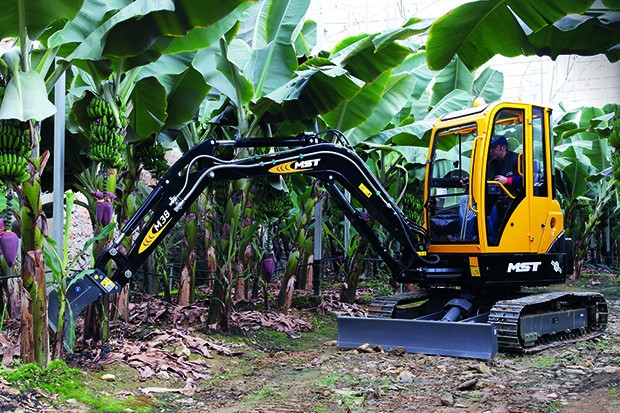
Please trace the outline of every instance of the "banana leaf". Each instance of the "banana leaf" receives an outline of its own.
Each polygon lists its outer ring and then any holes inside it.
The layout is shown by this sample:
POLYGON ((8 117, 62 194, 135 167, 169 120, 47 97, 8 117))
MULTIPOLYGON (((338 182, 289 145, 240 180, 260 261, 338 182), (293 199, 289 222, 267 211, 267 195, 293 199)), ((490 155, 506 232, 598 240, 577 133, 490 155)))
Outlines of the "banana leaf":
POLYGON ((252 58, 246 71, 246 76, 253 82, 255 97, 259 98, 274 91, 290 80, 298 66, 296 53, 293 47, 294 35, 309 6, 310 0, 285 0, 281 1, 264 1, 255 27, 252 45, 253 49, 252 58))
MULTIPOLYGON (((223 42, 219 42, 222 44, 217 44, 209 48, 197 52, 192 64, 202 75, 206 83, 215 89, 220 93, 228 97, 235 103, 236 107, 240 108, 249 103, 253 95, 253 84, 242 74, 241 70, 228 55, 228 50, 227 45, 223 42)), ((236 49, 237 53, 241 53, 243 49, 236 49)), ((249 60, 249 50, 245 50, 248 52, 247 57, 249 60)))
POLYGON ((19 1, 23 1, 25 10, 25 24, 27 28, 29 38, 32 40, 38 39, 40 35, 54 23, 64 20, 67 21, 73 19, 81 8, 85 0, 10 0, 3 2, 0 17, 0 39, 20 36, 18 5, 19 1))
POLYGON ((404 73, 391 76, 381 96, 380 102, 369 115, 367 119, 353 131, 349 137, 350 142, 354 146, 359 142, 365 141, 369 137, 385 128, 407 102, 409 97, 413 91, 416 82, 415 78, 404 73))
POLYGON ((325 63, 325 59, 314 58, 307 62, 302 70, 298 71, 295 78, 273 92, 261 98, 249 106, 254 114, 264 114, 269 121, 280 121, 284 120, 295 121, 314 118, 318 115, 332 110, 343 101, 353 99, 360 91, 364 83, 353 77, 341 67, 325 63))
POLYGON ((42 75, 33 69, 27 72, 16 71, 6 87, 5 94, 0 107, 0 119, 18 119, 22 121, 34 120, 35 121, 41 121, 53 115, 56 111, 55 106, 48 100, 46 86, 42 75))
POLYGON ((504 84, 504 77, 503 73, 487 67, 483 71, 474 81, 473 90, 473 95, 482 97, 487 102, 492 102, 498 100, 500 100, 503 94, 504 84))
MULTIPOLYGON (((116 9, 114 5, 109 6, 104 2, 89 0, 71 25, 68 26, 50 39, 48 46, 72 45, 72 47, 62 49, 63 53, 58 53, 70 61, 78 59, 85 60, 96 60, 101 58, 110 32, 116 25, 120 25, 126 22, 130 22, 149 13, 161 10, 174 10, 174 3, 170 0, 137 0, 120 9, 116 9)), ((123 39, 125 45, 135 44, 139 45, 145 42, 138 32, 123 39), (125 40, 131 38, 131 42, 125 40)), ((145 35, 151 35, 149 30, 145 35)))
POLYGON ((189 67, 186 71, 179 75, 163 76, 159 78, 169 91, 167 101, 168 115, 162 129, 166 129, 179 126, 192 120, 211 88, 205 83, 202 74, 197 71, 193 67, 189 67))
POLYGON ((600 16, 569 15, 563 18, 554 24, 530 35, 529 39, 536 51, 536 55, 546 55, 555 60, 560 55, 567 55, 574 54, 582 56, 591 56, 601 54, 605 54, 610 62, 614 63, 620 60, 620 42, 619 38, 620 28, 620 12, 606 13, 600 16))
POLYGON ((134 108, 130 114, 130 122, 137 135, 141 137, 147 137, 160 131, 167 119, 167 96, 165 87, 160 83, 156 77, 148 77, 137 82, 132 92, 131 99, 134 104, 134 108))
MULTIPOLYGON (((427 46, 427 58, 429 67, 436 70, 446 67, 457 54, 471 71, 476 69, 498 54, 508 57, 539 54, 562 54, 562 44, 558 43, 544 45, 549 49, 536 49, 529 37, 570 14, 581 14, 586 12, 594 1, 576 0, 493 0, 467 3, 460 6, 435 21, 429 31, 427 46)), ((591 40, 610 33, 592 28, 583 39, 591 40)))
POLYGON ((457 58, 449 64, 435 77, 435 81, 432 87, 432 91, 431 106, 435 106, 440 101, 447 95, 454 90, 459 89, 464 91, 471 92, 473 87, 474 78, 474 74, 468 70, 461 60, 457 58))
POLYGON ((306 56, 310 56, 312 53, 312 51, 316 45, 317 37, 317 22, 310 20, 306 20, 294 41, 295 50, 298 57, 306 56))
POLYGON ((359 93, 352 99, 339 104, 335 109, 321 116, 322 118, 329 127, 345 132, 354 128, 362 124, 370 117, 374 110, 380 102, 388 81, 390 77, 390 73, 386 73, 378 77, 374 82, 365 85, 359 93))

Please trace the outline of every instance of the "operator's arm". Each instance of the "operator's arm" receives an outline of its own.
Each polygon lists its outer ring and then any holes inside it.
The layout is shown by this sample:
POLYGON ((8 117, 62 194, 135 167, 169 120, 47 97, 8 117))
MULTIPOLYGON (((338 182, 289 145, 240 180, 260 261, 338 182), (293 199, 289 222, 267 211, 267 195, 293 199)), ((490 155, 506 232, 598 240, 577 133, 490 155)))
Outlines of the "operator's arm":
POLYGON ((494 179, 499 182, 503 185, 509 187, 518 187, 522 185, 522 181, 523 177, 519 174, 515 176, 509 177, 501 175, 499 175, 494 179))
POLYGON ((515 189, 521 187, 523 183, 523 177, 519 171, 519 162, 520 156, 516 153, 509 151, 506 156, 509 158, 506 161, 506 166, 510 168, 503 169, 503 171, 495 177, 495 180, 499 182, 506 187, 515 188, 515 189))

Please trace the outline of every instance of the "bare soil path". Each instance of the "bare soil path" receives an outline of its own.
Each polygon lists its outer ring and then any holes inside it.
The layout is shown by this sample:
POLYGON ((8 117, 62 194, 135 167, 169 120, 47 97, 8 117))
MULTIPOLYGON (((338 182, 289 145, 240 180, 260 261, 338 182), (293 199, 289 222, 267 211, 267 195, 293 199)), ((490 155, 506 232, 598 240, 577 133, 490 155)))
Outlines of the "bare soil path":
MULTIPOLYGON (((299 412, 475 412, 525 412, 604 413, 620 411, 620 282, 614 277, 581 279, 565 288, 602 290, 610 304, 610 322, 607 331, 597 339, 553 348, 531 355, 498 354, 492 361, 408 354, 399 351, 347 350, 335 347, 336 323, 334 315, 322 315, 311 309, 268 314, 252 311, 238 312, 234 323, 235 331, 228 335, 215 334, 203 328, 200 319, 205 310, 199 304, 183 309, 149 300, 150 321, 136 317, 131 324, 115 326, 115 339, 104 345, 83 346, 68 362, 84 372, 84 385, 107 397, 132 398, 141 401, 141 407, 124 411, 148 411, 170 413, 192 413, 200 411, 220 413, 299 412)), ((92 412, 94 407, 72 400, 62 400, 35 390, 19 391, 9 383, 0 380, 0 412, 92 412)), ((132 313, 141 314, 144 303, 137 302, 132 313)))

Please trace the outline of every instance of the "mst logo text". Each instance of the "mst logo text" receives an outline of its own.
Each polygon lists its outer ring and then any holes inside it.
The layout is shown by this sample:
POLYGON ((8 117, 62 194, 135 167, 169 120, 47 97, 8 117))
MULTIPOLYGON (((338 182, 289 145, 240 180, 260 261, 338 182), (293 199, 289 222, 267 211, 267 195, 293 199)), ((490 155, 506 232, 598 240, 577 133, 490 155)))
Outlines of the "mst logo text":
POLYGON ((507 271, 508 273, 513 272, 534 272, 538 271, 539 266, 543 263, 541 262, 519 262, 517 263, 510 263, 509 262, 507 271))
POLYGON ((316 159, 299 160, 287 162, 273 167, 268 170, 270 173, 274 173, 279 174, 301 172, 311 170, 316 167, 317 167, 320 161, 320 157, 316 159))

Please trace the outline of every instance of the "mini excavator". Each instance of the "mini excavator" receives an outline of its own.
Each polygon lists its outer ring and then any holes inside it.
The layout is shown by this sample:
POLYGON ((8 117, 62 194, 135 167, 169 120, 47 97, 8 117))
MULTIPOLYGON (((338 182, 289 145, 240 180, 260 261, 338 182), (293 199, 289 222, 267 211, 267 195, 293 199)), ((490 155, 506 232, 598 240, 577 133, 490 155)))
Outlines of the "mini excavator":
MULTIPOLYGON (((72 316, 76 318, 85 307, 105 295, 116 293, 126 284, 202 191, 213 182, 301 173, 319 179, 360 235, 366 237, 397 283, 416 285, 413 291, 374 299, 366 317, 338 316, 338 346, 352 349, 364 344, 390 349, 404 348, 407 352, 470 358, 490 359, 499 351, 526 353, 565 343, 601 335, 607 326, 608 310, 604 296, 595 292, 549 292, 545 287, 564 283, 573 270, 573 243, 565 234, 562 210, 555 197, 551 108, 519 102, 492 102, 445 114, 435 122, 430 138, 424 187, 424 217, 421 225, 405 215, 339 131, 334 130, 283 137, 224 140, 206 139, 182 156, 163 177, 106 250, 96 260, 94 268, 81 273, 68 286, 67 296, 72 316), (514 153, 517 160, 511 178, 492 176, 492 143, 501 136, 506 150, 514 153), (399 245, 400 251, 391 251, 366 221, 369 213, 399 245), (235 159, 234 148, 272 148, 267 154, 235 159), (124 238, 134 236, 132 247, 124 254, 119 247, 124 238), (110 260, 114 263, 112 277, 105 274, 110 260)), ((53 330, 58 316, 58 297, 50 293, 49 310, 50 325, 53 330)))

